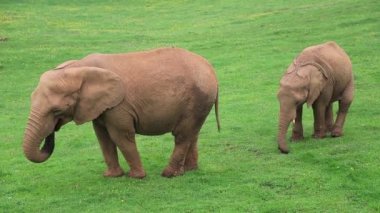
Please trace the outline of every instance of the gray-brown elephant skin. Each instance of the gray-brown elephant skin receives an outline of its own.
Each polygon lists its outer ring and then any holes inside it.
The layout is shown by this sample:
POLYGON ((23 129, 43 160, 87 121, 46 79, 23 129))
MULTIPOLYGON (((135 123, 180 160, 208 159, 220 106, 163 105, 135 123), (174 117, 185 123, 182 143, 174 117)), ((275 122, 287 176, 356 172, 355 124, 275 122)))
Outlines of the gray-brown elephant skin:
POLYGON ((313 137, 318 138, 324 138, 329 131, 332 137, 338 137, 343 135, 343 127, 348 110, 353 99, 354 91, 354 82, 351 62, 349 57, 342 48, 338 46, 335 42, 328 42, 326 43, 309 47, 303 50, 296 58, 286 71, 280 82, 280 88, 277 96, 280 104, 279 122, 278 137, 277 136, 279 150, 285 154, 289 152, 286 142, 286 133, 290 123, 294 121, 292 136, 292 141, 303 140, 302 112, 303 105, 306 101, 308 107, 312 106, 314 118, 314 132, 313 137), (339 107, 336 119, 334 124, 332 103, 339 100, 339 107))
POLYGON ((154 50, 122 54, 92 54, 80 60, 74 60, 68 61, 47 72, 43 73, 37 87, 32 94, 30 115, 24 136, 23 148, 26 157, 33 162, 44 162, 52 154, 54 147, 54 132, 68 122, 73 121, 78 125, 91 121, 100 145, 107 167, 104 176, 111 177, 118 177, 125 174, 118 162, 117 148, 121 151, 130 168, 128 176, 136 178, 143 178, 146 174, 143 168, 135 142, 135 134, 150 135, 159 135, 171 132, 175 139, 175 146, 169 163, 162 173, 166 178, 181 175, 186 171, 196 169, 198 165, 198 156, 197 141, 200 130, 207 116, 215 104, 215 109, 217 125, 219 130, 218 103, 218 82, 212 66, 202 57, 183 49, 177 48, 161 48, 154 50), (39 149, 45 137, 45 144, 39 149))

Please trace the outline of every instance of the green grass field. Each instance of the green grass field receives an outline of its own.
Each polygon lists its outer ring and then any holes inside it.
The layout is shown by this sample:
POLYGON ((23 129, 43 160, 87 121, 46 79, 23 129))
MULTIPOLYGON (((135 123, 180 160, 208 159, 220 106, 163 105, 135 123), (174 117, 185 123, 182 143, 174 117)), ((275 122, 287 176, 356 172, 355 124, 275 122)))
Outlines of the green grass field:
MULTIPOLYGON (((67 1, 24 1, 0 0, 0 212, 380 212, 380 107, 380 2, 376 0, 347 0, 235 1, 231 0, 217 1, 113 1, 109 0, 67 1), (175 46, 185 48, 204 56, 215 66, 220 84, 220 111, 222 131, 218 134, 213 110, 201 131, 199 144, 200 156, 200 169, 169 180, 159 175, 167 163, 173 147, 171 134, 152 137, 137 136, 138 146, 147 175, 142 181, 128 178, 108 179, 101 177, 105 166, 100 149, 90 123, 78 126, 70 122, 57 135, 55 152, 45 164, 34 164, 25 159, 21 148, 25 125, 29 114, 30 96, 42 73, 69 59, 78 59, 92 52, 113 53, 150 49, 164 46, 175 46), (305 141, 290 144, 291 152, 288 156, 279 154, 276 140, 279 105, 276 96, 282 73, 302 48, 334 39, 351 57, 355 74, 356 93, 345 127, 345 134, 342 138, 317 140, 311 138, 313 121, 311 109, 304 109, 305 141)), ((120 159, 126 171, 127 163, 120 159)))

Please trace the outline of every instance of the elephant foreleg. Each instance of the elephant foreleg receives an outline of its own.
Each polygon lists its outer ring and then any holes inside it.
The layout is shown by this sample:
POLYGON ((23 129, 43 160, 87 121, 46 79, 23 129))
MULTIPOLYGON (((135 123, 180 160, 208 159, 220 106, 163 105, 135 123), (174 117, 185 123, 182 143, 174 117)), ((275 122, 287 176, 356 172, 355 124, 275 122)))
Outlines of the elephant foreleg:
POLYGON ((292 136, 292 140, 295 141, 302 140, 304 138, 303 135, 302 117, 302 115, 303 105, 301 105, 297 107, 296 112, 295 122, 293 127, 292 136))
POLYGON ((314 132, 313 137, 316 138, 324 138, 326 134, 326 127, 325 118, 326 106, 323 105, 319 103, 317 103, 313 105, 314 124, 314 132))
POLYGON ((325 114, 326 129, 326 132, 331 132, 333 127, 333 103, 331 103, 327 106, 325 114))
POLYGON ((102 126, 94 121, 93 123, 93 127, 95 131, 97 137, 107 166, 107 170, 102 174, 106 177, 116 177, 123 176, 124 172, 121 168, 118 161, 118 156, 116 146, 112 141, 107 131, 104 126, 102 126))
POLYGON ((146 174, 143 168, 137 148, 135 141, 135 137, 134 133, 127 132, 121 129, 118 129, 113 127, 109 127, 109 129, 110 135, 113 141, 114 141, 126 160, 130 168, 130 171, 128 172, 128 176, 134 178, 143 178, 147 175, 146 174))

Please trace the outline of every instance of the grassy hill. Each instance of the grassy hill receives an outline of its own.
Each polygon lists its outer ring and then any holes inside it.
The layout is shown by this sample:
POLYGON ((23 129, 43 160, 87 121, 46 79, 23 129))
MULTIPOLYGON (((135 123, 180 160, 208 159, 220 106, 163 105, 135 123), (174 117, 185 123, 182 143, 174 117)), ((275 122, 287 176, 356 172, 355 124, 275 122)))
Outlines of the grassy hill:
MULTIPOLYGON (((110 1, 47 1, 21 1, 1 0, 0 8, 0 212, 257 212, 379 212, 380 182, 379 140, 380 132, 380 1, 374 0, 266 1, 262 0, 248 1, 110 1), (150 49, 163 46, 182 47, 202 55, 212 63, 217 71, 220 87, 220 111, 222 131, 217 133, 214 114, 211 113, 201 132, 199 144, 200 169, 172 179, 161 178, 160 173, 167 163, 173 147, 171 134, 153 137, 137 136, 137 143, 148 177, 142 181, 128 178, 106 179, 101 175, 105 167, 100 149, 90 123, 79 126, 68 124, 58 133, 55 152, 45 164, 34 164, 27 161, 23 155, 21 146, 30 103, 30 96, 42 73, 67 60, 81 58, 92 52, 113 53, 150 49), (276 95, 282 73, 303 48, 334 39, 351 57, 355 74, 356 93, 345 127, 345 135, 340 138, 312 139, 312 110, 304 108, 305 141, 290 144, 291 152, 288 156, 279 154, 276 142, 278 112, 279 108, 276 95)), ((125 170, 127 166, 124 160, 120 159, 125 170)))

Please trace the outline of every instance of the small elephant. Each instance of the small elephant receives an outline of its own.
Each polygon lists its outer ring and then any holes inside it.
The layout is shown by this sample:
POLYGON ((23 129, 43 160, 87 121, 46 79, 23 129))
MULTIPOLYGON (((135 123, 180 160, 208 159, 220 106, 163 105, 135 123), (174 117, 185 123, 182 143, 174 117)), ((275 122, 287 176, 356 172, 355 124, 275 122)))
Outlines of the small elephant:
POLYGON ((171 131, 175 139, 175 146, 169 163, 162 173, 162 176, 169 177, 181 175, 186 171, 196 169, 198 165, 198 158, 197 141, 200 130, 206 118, 214 104, 218 130, 220 129, 218 111, 218 82, 212 66, 202 57, 183 49, 177 48, 162 48, 154 50, 122 54, 91 54, 80 60, 73 60, 65 62, 54 69, 43 73, 38 84, 31 97, 31 110, 24 136, 23 148, 25 156, 31 161, 39 163, 47 160, 54 150, 54 132, 67 123, 73 121, 78 125, 91 121, 100 145, 107 167, 104 176, 109 177, 118 177, 125 174, 118 162, 117 148, 121 151, 130 168, 128 176, 135 178, 144 178, 146 174, 143 168, 135 142, 135 134, 150 135, 160 135, 171 131), (40 146, 45 137, 45 142, 40 150, 40 146))
POLYGON ((286 133, 291 121, 294 121, 294 125, 291 139, 295 141, 303 139, 302 114, 303 105, 306 101, 308 107, 312 106, 314 117, 314 132, 313 137, 318 138, 324 138, 327 132, 331 132, 331 136, 338 137, 343 134, 342 130, 347 112, 353 99, 354 89, 354 82, 351 62, 349 57, 342 48, 338 46, 335 42, 329 42, 309 47, 302 51, 287 69, 280 82, 280 88, 277 96, 280 103, 278 138, 277 137, 279 150, 283 153, 288 153, 289 150, 286 144, 286 133), (339 109, 335 123, 333 125, 333 112, 332 105, 334 101, 339 101, 339 109))

